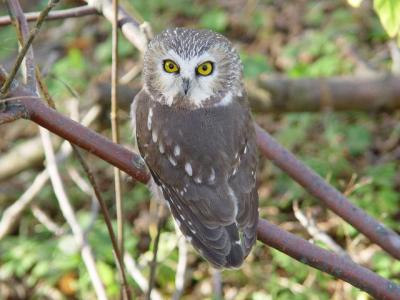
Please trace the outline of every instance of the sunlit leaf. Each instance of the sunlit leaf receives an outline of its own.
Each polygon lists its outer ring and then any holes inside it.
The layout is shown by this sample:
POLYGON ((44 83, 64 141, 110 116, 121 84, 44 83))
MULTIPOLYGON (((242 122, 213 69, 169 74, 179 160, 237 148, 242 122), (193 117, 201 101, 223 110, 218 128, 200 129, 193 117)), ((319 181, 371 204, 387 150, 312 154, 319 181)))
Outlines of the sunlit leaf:
POLYGON ((355 8, 359 7, 363 0, 347 0, 347 1, 349 4, 350 5, 353 7, 357 7, 355 8))
POLYGON ((395 37, 399 31, 400 27, 400 0, 374 0, 374 8, 377 13, 384 28, 390 37, 395 37))

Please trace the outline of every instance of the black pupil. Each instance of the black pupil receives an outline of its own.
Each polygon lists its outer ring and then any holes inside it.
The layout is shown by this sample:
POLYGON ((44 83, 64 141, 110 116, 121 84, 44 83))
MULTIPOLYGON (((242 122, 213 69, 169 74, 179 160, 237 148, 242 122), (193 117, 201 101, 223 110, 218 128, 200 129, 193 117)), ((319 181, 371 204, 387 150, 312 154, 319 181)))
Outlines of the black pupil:
POLYGON ((169 63, 168 66, 169 69, 173 69, 174 67, 175 66, 171 63, 169 63))
POLYGON ((203 65, 202 68, 203 71, 207 71, 208 67, 207 65, 203 65))

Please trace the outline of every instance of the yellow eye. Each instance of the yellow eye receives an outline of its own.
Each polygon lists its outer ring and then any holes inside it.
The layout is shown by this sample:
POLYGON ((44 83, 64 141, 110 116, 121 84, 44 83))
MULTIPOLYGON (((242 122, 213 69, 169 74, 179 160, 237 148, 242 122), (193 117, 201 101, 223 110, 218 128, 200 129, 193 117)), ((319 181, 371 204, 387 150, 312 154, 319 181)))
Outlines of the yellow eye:
POLYGON ((207 76, 211 74, 213 70, 213 63, 209 61, 208 61, 199 65, 196 70, 196 73, 203 76, 207 76))
POLYGON ((165 60, 163 66, 165 71, 169 73, 178 73, 179 71, 179 67, 174 61, 170 60, 165 60))

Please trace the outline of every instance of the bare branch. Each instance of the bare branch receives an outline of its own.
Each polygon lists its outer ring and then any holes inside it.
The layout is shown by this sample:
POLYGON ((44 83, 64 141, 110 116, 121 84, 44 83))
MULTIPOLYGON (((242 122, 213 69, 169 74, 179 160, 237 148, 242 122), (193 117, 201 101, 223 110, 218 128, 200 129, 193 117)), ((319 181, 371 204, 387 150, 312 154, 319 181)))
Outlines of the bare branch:
MULTIPOLYGON (((140 23, 131 16, 124 10, 120 7, 118 11, 118 22, 122 32, 129 41, 142 52, 145 50, 148 42, 148 38, 144 30, 142 30, 140 23)), ((112 3, 111 0, 85 0, 86 3, 91 6, 94 7, 102 14, 112 23, 113 17, 112 3)))
MULTIPOLYGON (((72 230, 75 239, 81 250, 81 254, 98 299, 103 300, 107 300, 105 290, 98 273, 92 251, 77 220, 71 205, 64 188, 57 166, 56 159, 52 143, 50 137, 50 133, 44 128, 39 129, 41 136, 47 164, 46 168, 53 186, 53 189, 60 206, 60 209, 72 230)), ((22 49, 20 53, 27 54, 25 64, 27 72, 25 82, 34 93, 38 96, 38 87, 35 76, 35 67, 33 50, 30 46, 44 19, 48 13, 55 5, 60 0, 50 0, 46 8, 41 13, 35 27, 28 38, 27 35, 28 25, 18 0, 9 0, 8 2, 10 11, 18 20, 17 32, 19 35, 20 43, 25 45, 22 49), (25 53, 23 53, 25 46, 26 48, 25 53)), ((13 76, 9 76, 3 86, 3 94, 6 94, 8 88, 13 80, 13 76), (8 79, 10 83, 7 88, 8 79)), ((14 69, 19 64, 17 59, 14 69)))
MULTIPOLYGON (((111 80, 111 119, 112 141, 117 144, 119 143, 119 130, 118 87, 118 0, 112 0, 112 10, 113 14, 112 23, 112 57, 111 80)), ((124 255, 124 237, 123 214, 122 194, 121 175, 120 170, 114 166, 114 177, 115 197, 115 201, 117 217, 117 238, 119 253, 122 258, 124 255)), ((120 299, 129 299, 129 291, 125 288, 120 295, 120 299)), ((122 274, 124 272, 124 265, 122 262, 120 265, 122 274)))
POLYGON ((40 207, 34 204, 33 204, 31 208, 32 208, 32 212, 35 218, 46 227, 46 229, 53 233, 54 235, 59 236, 60 236, 64 234, 64 230, 53 221, 50 218, 40 207))
POLYGON ((18 220, 20 216, 27 206, 33 201, 35 197, 41 190, 46 183, 49 178, 48 172, 44 171, 37 176, 29 188, 22 194, 20 198, 4 211, 2 218, 0 222, 0 241, 7 235, 14 225, 18 220))
POLYGON ((270 135, 257 125, 255 125, 257 136, 257 143, 262 153, 307 190, 307 191, 318 199, 330 209, 369 238, 372 241, 379 245, 394 257, 400 260, 400 237, 393 231, 374 219, 362 210, 353 204, 342 194, 338 190, 326 183, 322 177, 301 162, 291 153, 273 139, 270 135))
POLYGON ((50 139, 50 134, 46 129, 40 128, 47 164, 47 168, 53 187, 55 193, 59 203, 61 211, 72 230, 75 239, 81 250, 82 257, 97 295, 98 299, 106 300, 107 298, 103 284, 97 271, 95 262, 91 248, 86 239, 83 231, 77 220, 74 212, 67 195, 63 186, 62 180, 58 171, 55 157, 50 139))
MULTIPOLYGON (((175 282, 175 290, 174 294, 172 298, 174 300, 179 300, 182 296, 185 286, 185 281, 187 266, 187 251, 188 253, 187 243, 183 235, 181 235, 178 239, 178 248, 179 254, 177 267, 176 271, 175 282)), ((178 230, 175 231, 178 233, 178 230)))
MULTIPOLYGON (((124 258, 126 269, 135 282, 137 283, 141 290, 145 293, 148 291, 148 283, 147 279, 143 275, 137 265, 132 256, 127 253, 125 253, 124 258)), ((161 300, 163 299, 160 293, 157 289, 153 288, 152 294, 151 295, 151 299, 154 300, 161 300)))
POLYGON ((27 113, 25 109, 24 105, 20 105, 19 103, 12 102, 14 103, 8 103, 4 104, 5 106, 3 111, 0 104, 0 125, 7 123, 12 122, 21 118, 25 118, 27 117, 27 113))
POLYGON ((94 176, 86 162, 83 158, 80 152, 77 148, 78 147, 72 146, 76 156, 81 164, 91 184, 96 197, 100 205, 106 224, 109 233, 113 248, 116 259, 118 269, 120 273, 121 278, 123 287, 126 293, 126 295, 130 300, 130 292, 123 266, 121 267, 123 263, 123 258, 120 253, 115 235, 112 227, 111 220, 106 204, 104 200, 101 195, 100 191, 96 182, 94 176))
POLYGON ((164 218, 164 205, 159 203, 158 208, 159 206, 157 217, 158 215, 157 226, 157 231, 155 239, 153 245, 153 256, 152 260, 150 264, 150 269, 149 282, 148 289, 146 294, 146 298, 147 300, 151 300, 151 296, 152 290, 154 286, 156 273, 157 261, 157 257, 159 244, 164 218))
POLYGON ((269 97, 254 96, 254 91, 250 90, 249 98, 255 111, 262 112, 280 111, 291 112, 313 111, 315 112, 327 110, 340 111, 348 111, 352 110, 367 111, 392 111, 400 108, 400 77, 392 75, 379 75, 372 77, 346 77, 318 78, 314 79, 308 78, 296 79, 262 76, 258 82, 258 87, 269 93, 269 97))
POLYGON ((394 300, 400 298, 400 286, 392 282, 377 275, 371 271, 345 258, 343 258, 333 253, 314 246, 310 243, 264 220, 260 219, 258 229, 258 239, 264 243, 286 254, 303 263, 330 274, 351 284, 367 292, 375 298, 380 299, 389 299, 394 300))
POLYGON ((314 220, 310 217, 306 217, 299 207, 298 201, 294 201, 293 205, 293 209, 295 217, 300 223, 315 240, 319 240, 325 244, 333 251, 346 258, 351 259, 344 249, 339 245, 326 233, 319 229, 316 225, 314 220))
MULTIPOLYGON (((17 58, 10 75, 9 76, 2 86, 0 90, 0 94, 5 95, 10 87, 23 60, 29 49, 40 28, 51 9, 60 1, 58 0, 50 0, 47 6, 40 14, 38 18, 34 27, 24 43, 21 50, 20 50, 17 58)), ((15 6, 19 5, 17 1, 7 1, 8 5, 10 11, 15 13, 12 14, 15 19, 18 28, 22 27, 21 31, 25 31, 25 35, 27 32, 27 24, 22 25, 21 16, 25 20, 23 13, 21 14, 15 6)), ((34 64, 31 62, 27 63, 27 67, 34 70, 28 70, 28 80, 27 84, 31 85, 35 77, 34 64)))
MULTIPOLYGON (((22 213, 29 205, 34 200, 36 196, 41 190, 48 180, 49 176, 47 170, 45 169, 36 177, 30 187, 21 195, 19 199, 15 201, 12 205, 5 210, 0 221, 0 241, 8 234, 18 220, 22 213)), ((96 119, 99 114, 100 110, 98 106, 93 106, 88 112, 82 119, 82 123, 84 126, 88 126, 96 119)), ((64 160, 71 154, 72 150, 68 141, 64 141, 58 154, 56 158, 58 164, 64 160)))
MULTIPOLYGON (((90 15, 97 15, 98 11, 94 8, 87 5, 78 7, 50 12, 45 20, 47 21, 52 20, 56 20, 69 18, 73 18, 90 15)), ((40 12, 33 12, 29 13, 24 14, 28 22, 32 22, 37 21, 40 15, 40 12)), ((12 24, 12 20, 9 16, 0 17, 0 26, 4 26, 12 24)))

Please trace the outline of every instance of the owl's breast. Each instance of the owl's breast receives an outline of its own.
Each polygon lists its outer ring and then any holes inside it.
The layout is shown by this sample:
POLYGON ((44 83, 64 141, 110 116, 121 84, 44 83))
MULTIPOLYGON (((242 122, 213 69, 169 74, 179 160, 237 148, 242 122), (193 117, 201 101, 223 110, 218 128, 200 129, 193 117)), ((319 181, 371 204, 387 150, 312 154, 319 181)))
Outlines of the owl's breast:
POLYGON ((150 168, 156 172, 165 173, 166 169, 171 181, 182 179, 182 174, 192 178, 195 182, 202 183, 207 182, 214 183, 221 178, 226 178, 232 171, 239 151, 246 142, 242 132, 250 118, 246 107, 239 103, 233 101, 230 105, 217 107, 204 108, 193 110, 183 109, 161 104, 146 97, 137 97, 136 126, 138 146, 141 154, 150 168))

